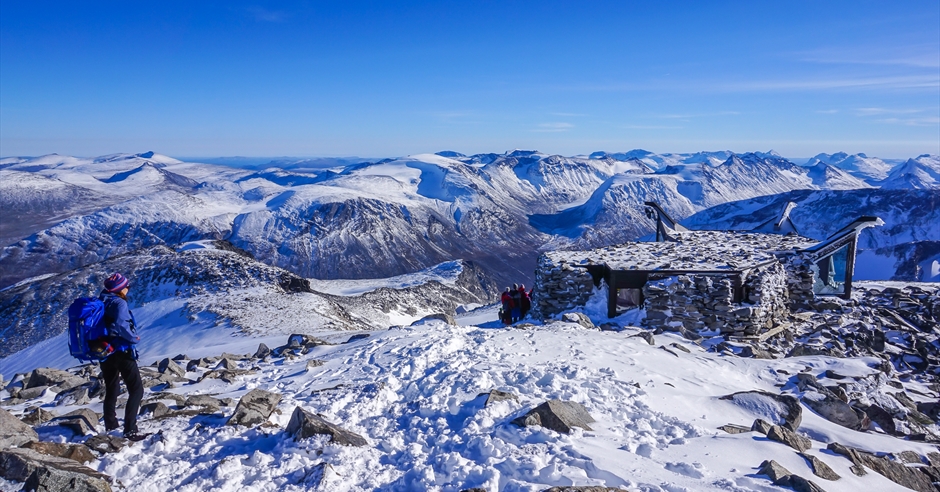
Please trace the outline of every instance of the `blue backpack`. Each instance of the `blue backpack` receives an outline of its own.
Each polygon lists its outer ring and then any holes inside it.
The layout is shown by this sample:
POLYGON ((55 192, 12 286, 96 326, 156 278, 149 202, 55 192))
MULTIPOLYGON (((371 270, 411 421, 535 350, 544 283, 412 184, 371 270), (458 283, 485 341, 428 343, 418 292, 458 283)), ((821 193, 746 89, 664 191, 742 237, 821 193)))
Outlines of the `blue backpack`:
POLYGON ((70 354, 82 361, 102 361, 115 351, 110 341, 104 321, 105 305, 100 299, 83 297, 75 300, 68 309, 69 322, 68 333, 68 339, 70 354))

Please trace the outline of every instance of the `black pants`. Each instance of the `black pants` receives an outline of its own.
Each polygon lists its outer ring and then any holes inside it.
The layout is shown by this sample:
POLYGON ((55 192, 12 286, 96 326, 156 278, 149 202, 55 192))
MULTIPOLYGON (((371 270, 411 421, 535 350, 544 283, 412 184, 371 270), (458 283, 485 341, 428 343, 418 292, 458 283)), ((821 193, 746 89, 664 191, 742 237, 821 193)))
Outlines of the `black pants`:
POLYGON ((128 392, 128 400, 125 408, 124 429, 125 434, 137 432, 137 418, 143 394, 143 387, 137 363, 132 354, 128 352, 116 352, 101 363, 101 368, 105 384, 104 417, 106 428, 113 429, 118 427, 118 421, 116 415, 116 404, 120 389, 119 378, 123 380, 128 392))

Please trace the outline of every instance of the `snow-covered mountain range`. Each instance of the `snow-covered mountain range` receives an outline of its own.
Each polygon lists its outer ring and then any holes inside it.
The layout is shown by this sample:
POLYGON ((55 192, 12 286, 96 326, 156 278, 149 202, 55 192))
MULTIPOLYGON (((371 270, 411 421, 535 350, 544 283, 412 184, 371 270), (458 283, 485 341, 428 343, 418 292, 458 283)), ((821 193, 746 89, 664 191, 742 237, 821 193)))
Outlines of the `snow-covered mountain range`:
MULTIPOLYGON (((863 190, 876 195, 884 189, 938 189, 936 156, 921 156, 906 162, 877 184, 862 179, 866 175, 818 160, 811 166, 798 166, 772 152, 737 154, 728 151, 659 155, 641 151, 569 157, 519 150, 498 154, 464 155, 449 151, 319 169, 284 160, 292 170, 273 167, 255 170, 186 162, 150 152, 85 159, 53 155, 34 158, 0 159, 0 205, 12 214, 0 233, 5 245, 0 256, 0 287, 41 274, 60 273, 142 248, 201 240, 226 240, 265 263, 307 278, 372 278, 405 274, 458 258, 476 262, 501 284, 530 278, 538 252, 548 248, 600 246, 640 237, 652 231, 652 221, 646 217, 643 201, 657 201, 678 220, 727 202, 802 190, 863 190)), ((829 230, 852 217, 828 217, 829 230)))

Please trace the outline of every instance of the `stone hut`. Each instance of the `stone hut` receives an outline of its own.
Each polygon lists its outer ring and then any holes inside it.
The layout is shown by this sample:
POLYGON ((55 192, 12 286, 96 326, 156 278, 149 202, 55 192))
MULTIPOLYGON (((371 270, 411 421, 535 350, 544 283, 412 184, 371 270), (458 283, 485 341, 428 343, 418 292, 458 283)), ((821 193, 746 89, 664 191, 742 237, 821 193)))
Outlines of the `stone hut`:
POLYGON ((715 331, 731 335, 754 336, 774 327, 777 320, 785 319, 793 308, 825 294, 850 298, 857 235, 863 228, 883 223, 877 217, 863 217, 821 242, 794 234, 717 231, 690 231, 663 220, 657 223, 657 242, 634 242, 587 251, 554 251, 541 255, 538 262, 533 299, 533 315, 547 317, 585 304, 595 288, 604 282, 608 288, 608 317, 614 317, 633 307, 646 308, 645 324, 651 328, 674 330, 715 331))

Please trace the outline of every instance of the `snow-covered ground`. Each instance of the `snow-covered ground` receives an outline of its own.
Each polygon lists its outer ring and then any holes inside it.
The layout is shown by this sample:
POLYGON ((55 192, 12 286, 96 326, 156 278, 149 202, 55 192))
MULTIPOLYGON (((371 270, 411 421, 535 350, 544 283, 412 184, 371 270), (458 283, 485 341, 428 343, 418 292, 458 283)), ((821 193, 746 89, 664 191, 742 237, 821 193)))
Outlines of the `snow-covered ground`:
MULTIPOLYGON (((657 335, 653 346, 635 335, 640 329, 629 327, 620 332, 600 331, 561 321, 506 328, 495 321, 495 305, 468 312, 455 327, 438 321, 374 332, 367 338, 344 344, 350 333, 323 333, 323 337, 338 344, 318 346, 300 358, 241 363, 246 368, 257 367, 257 374, 236 377, 231 383, 212 378, 166 390, 175 393, 237 398, 257 387, 284 395, 269 425, 250 428, 224 426, 232 407, 214 415, 141 421, 142 429, 159 435, 93 462, 90 466, 113 477, 131 491, 443 490, 456 491, 472 487, 508 491, 534 491, 561 485, 602 485, 648 491, 780 491, 756 471, 763 460, 772 458, 794 473, 813 480, 827 491, 906 490, 874 472, 859 478, 849 470, 850 461, 825 450, 828 441, 880 452, 916 451, 922 455, 935 450, 933 446, 901 440, 882 434, 856 432, 833 424, 804 407, 801 431, 815 440, 810 452, 843 477, 835 483, 813 476, 805 460, 792 449, 756 433, 726 434, 717 427, 730 423, 748 426, 758 417, 767 417, 765 408, 740 406, 718 397, 739 391, 754 390, 796 392, 789 378, 803 370, 818 375, 829 369, 844 375, 861 376, 877 373, 878 359, 839 359, 821 356, 765 360, 722 356, 672 334, 657 335), (577 429, 566 435, 539 427, 520 428, 509 422, 549 398, 581 402, 596 421, 592 431, 577 429), (340 447, 317 437, 295 442, 284 430, 297 405, 369 440, 365 447, 340 447), (513 393, 519 398, 485 406, 480 394, 494 389, 513 393), (321 482, 313 471, 323 462, 332 467, 321 482), (307 369, 308 360, 324 360, 321 366, 307 369)), ((147 365, 159 356, 183 353, 190 357, 253 352, 260 341, 272 347, 285 343, 286 336, 257 338, 240 336, 208 323, 189 332, 143 331, 144 342, 161 346, 140 361, 147 365), (195 338, 201 329, 213 337, 195 338)), ((82 441, 54 427, 40 428, 41 440, 82 441)), ((598 300, 585 308, 596 323, 605 321, 598 300)), ((53 338, 47 349, 64 351, 64 341, 57 347, 53 338)), ((617 321, 629 326, 629 313, 617 321)), ((59 414, 70 407, 54 407, 59 414)))

